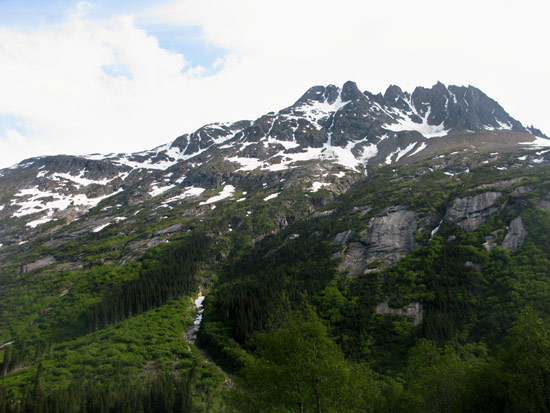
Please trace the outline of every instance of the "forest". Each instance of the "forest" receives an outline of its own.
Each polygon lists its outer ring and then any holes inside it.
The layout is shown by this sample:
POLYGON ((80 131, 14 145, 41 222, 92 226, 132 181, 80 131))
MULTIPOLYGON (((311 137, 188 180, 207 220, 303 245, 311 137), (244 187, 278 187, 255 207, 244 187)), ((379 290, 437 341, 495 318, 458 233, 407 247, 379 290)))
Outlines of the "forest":
MULTIPOLYGON (((390 181, 393 171, 385 169, 326 203, 321 209, 333 212, 291 222, 276 232, 267 212, 260 218, 240 215, 235 205, 220 206, 217 217, 123 265, 95 264, 92 256, 89 267, 47 275, 27 293, 38 295, 48 282, 73 286, 65 300, 52 301, 51 308, 23 329, 19 326, 29 310, 22 305, 16 306, 18 312, 4 318, 14 333, 14 343, 0 350, 0 412, 206 412, 217 411, 240 412, 550 412, 550 211, 538 207, 538 201, 550 191, 550 173, 543 169, 501 172, 482 168, 456 180, 436 172, 411 179, 390 181), (480 185, 495 185, 519 177, 516 184, 498 189, 503 193, 499 210, 471 233, 449 223, 441 222, 436 232, 417 230, 415 251, 389 266, 375 260, 364 274, 352 277, 339 269, 344 246, 334 242, 335 236, 351 228, 351 239, 358 242, 372 218, 391 205, 407 205, 417 211, 419 221, 438 220, 455 198, 484 192, 480 185), (511 220, 521 215, 528 236, 517 250, 484 246, 489 235, 501 243, 511 220), (183 339, 183 331, 192 324, 195 310, 191 303, 200 288, 206 292, 205 307, 196 347, 183 339), (424 310, 421 324, 403 315, 377 313, 376 307, 387 300, 391 309, 419 302, 424 310), (217 235, 229 220, 236 229, 223 238, 217 235), (268 234, 251 241, 253 231, 262 227, 268 234), (530 191, 515 191, 522 186, 530 191)), ((27 274, 11 275, 1 280, 5 292, 18 291, 27 274)), ((98 254, 103 254, 109 241, 98 239, 98 254)), ((401 175, 414 174, 404 166, 401 175)), ((7 314, 8 301, 0 309, 7 314)))

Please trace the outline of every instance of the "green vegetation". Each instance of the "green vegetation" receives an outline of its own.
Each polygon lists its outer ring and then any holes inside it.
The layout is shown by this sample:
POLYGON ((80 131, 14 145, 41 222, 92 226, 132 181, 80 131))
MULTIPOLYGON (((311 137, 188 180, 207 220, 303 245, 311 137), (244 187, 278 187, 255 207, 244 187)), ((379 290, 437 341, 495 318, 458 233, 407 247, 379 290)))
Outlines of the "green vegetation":
POLYGON ((540 199, 550 193, 550 171, 543 169, 498 171, 488 165, 456 178, 407 165, 396 172, 385 167, 332 201, 325 190, 308 197, 298 188, 292 188, 266 204, 260 183, 244 202, 221 202, 213 213, 205 213, 200 219, 176 218, 185 208, 179 205, 166 221, 138 222, 126 233, 119 233, 116 226, 89 237, 88 242, 71 240, 56 249, 48 244, 19 249, 0 277, 0 343, 15 341, 0 351, 0 412, 51 411, 275 411, 320 412, 391 411, 432 412, 550 411, 550 212, 536 207, 540 199), (372 219, 390 206, 405 205, 418 213, 417 249, 392 266, 372 260, 367 273, 353 278, 338 270, 344 247, 333 243, 336 234, 352 229, 350 240, 359 244, 372 219), (502 192, 497 211, 475 231, 469 233, 443 222, 436 235, 431 234, 454 199, 490 190, 502 192), (176 222, 185 222, 190 232, 181 231, 136 259, 127 261, 127 246, 176 222), (184 331, 192 324, 192 300, 200 288, 208 289, 198 343, 216 363, 206 362, 196 347, 184 341, 184 331), (513 252, 497 246, 490 251, 484 246, 489 235, 502 242, 511 220, 521 215, 528 234, 522 246, 513 252), (414 302, 423 305, 423 320, 417 326, 409 316, 376 313, 377 306, 387 300, 391 308, 401 309, 414 302), (57 264, 24 273, 21 266, 48 255, 56 256, 57 264), (315 217, 305 211, 313 204, 331 213, 315 217), (232 375, 233 384, 216 364, 232 375), (509 185, 500 182, 520 178, 509 185))
MULTIPOLYGON (((348 361, 361 366, 367 377, 373 377, 371 399, 365 399, 362 409, 373 408, 377 411, 537 411, 546 409, 529 404, 518 396, 509 396, 507 386, 496 389, 507 399, 492 407, 484 405, 490 398, 491 390, 471 386, 498 370, 504 377, 505 359, 520 358, 520 353, 533 354, 527 346, 520 349, 511 345, 526 319, 519 317, 528 307, 544 335, 549 331, 550 273, 550 212, 535 208, 538 197, 548 192, 550 179, 548 172, 539 170, 526 177, 525 171, 500 173, 480 169, 463 181, 432 175, 414 178, 414 182, 387 184, 387 177, 382 172, 336 200, 337 212, 321 218, 296 223, 263 241, 248 253, 242 254, 221 271, 217 287, 210 297, 200 336, 201 342, 221 365, 238 375, 255 377, 242 386, 250 386, 248 395, 259 403, 273 391, 267 382, 264 389, 251 386, 250 382, 260 382, 258 377, 267 375, 268 362, 256 346, 258 338, 275 340, 281 332, 271 327, 270 317, 278 311, 278 303, 288 299, 291 315, 310 305, 323 322, 331 339, 336 342, 348 361), (498 205, 503 209, 474 232, 468 233, 444 223, 435 237, 418 234, 419 248, 400 262, 386 268, 376 264, 380 271, 353 278, 339 275, 333 254, 340 249, 331 242, 335 234, 350 228, 365 228, 369 219, 389 205, 414 205, 428 217, 443 213, 455 198, 480 193, 479 186, 490 183, 504 194, 498 205), (501 242, 511 219, 521 215, 529 235, 517 252, 496 247, 490 252, 484 247, 486 237, 498 231, 501 242), (376 306, 388 298, 391 308, 401 308, 413 302, 421 302, 424 312, 423 322, 416 327, 408 317, 375 313, 376 306), (497 182, 519 176, 525 177, 516 184, 499 188, 497 182), (530 191, 518 194, 513 191, 521 185, 529 185, 530 191), (516 349, 517 353, 509 354, 502 348, 516 349)), ((288 405, 272 407, 263 400, 265 410, 293 411, 288 405)), ((532 374, 526 373, 513 386, 532 374)), ((537 384, 542 395, 549 394, 537 384)), ((511 385, 500 380, 494 384, 511 385)), ((244 405, 255 405, 250 399, 244 405)), ((362 377, 356 369, 357 381, 362 377)))

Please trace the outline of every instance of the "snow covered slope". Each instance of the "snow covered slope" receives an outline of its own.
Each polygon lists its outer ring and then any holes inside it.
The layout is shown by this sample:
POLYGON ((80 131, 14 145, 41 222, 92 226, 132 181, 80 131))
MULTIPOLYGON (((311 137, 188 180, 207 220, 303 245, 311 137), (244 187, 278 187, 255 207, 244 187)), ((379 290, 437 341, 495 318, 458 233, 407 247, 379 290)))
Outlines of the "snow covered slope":
MULTIPOLYGON (((120 220, 116 210, 125 206, 138 206, 147 200, 158 199, 158 207, 169 208, 175 202, 197 201, 198 206, 213 208, 218 201, 231 199, 239 190, 241 183, 261 175, 272 184, 277 183, 287 188, 299 183, 313 193, 321 189, 342 192, 354 180, 360 179, 381 166, 418 161, 452 152, 458 146, 483 151, 527 151, 524 160, 535 165, 544 161, 545 147, 550 147, 550 140, 534 127, 527 128, 509 115, 496 102, 474 87, 445 86, 439 82, 430 89, 416 88, 411 95, 396 86, 390 86, 382 96, 360 91, 354 82, 346 82, 341 88, 333 85, 312 87, 292 105, 275 113, 269 113, 253 121, 206 125, 192 133, 183 135, 168 144, 140 153, 75 156, 61 155, 28 159, 12 167, 0 171, 0 242, 3 246, 21 242, 37 233, 42 233, 74 221, 94 208, 112 211, 112 220, 120 220)), ((102 228, 103 222, 93 228, 102 228)), ((281 188, 274 188, 275 195, 281 188)))

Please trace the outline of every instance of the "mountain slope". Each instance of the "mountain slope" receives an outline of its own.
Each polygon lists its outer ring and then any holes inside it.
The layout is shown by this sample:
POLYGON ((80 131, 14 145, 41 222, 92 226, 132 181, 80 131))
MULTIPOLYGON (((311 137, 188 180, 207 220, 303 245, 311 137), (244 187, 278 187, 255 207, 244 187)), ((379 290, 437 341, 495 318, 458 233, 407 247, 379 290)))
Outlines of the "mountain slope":
MULTIPOLYGON (((231 385, 223 372, 204 362, 197 349, 183 340, 183 330, 190 327, 195 310, 191 299, 206 292, 204 320, 197 339, 215 361, 235 374, 258 357, 250 340, 273 323, 286 303, 293 309, 311 305, 347 359, 367 363, 384 381, 403 375, 409 363, 408 351, 426 338, 439 345, 456 344, 470 350, 481 341, 492 355, 526 304, 546 318, 548 208, 550 204, 547 165, 550 141, 535 128, 525 128, 477 88, 436 85, 429 89, 417 88, 411 95, 391 85, 383 96, 360 91, 352 81, 341 86, 315 86, 289 107, 251 121, 207 125, 164 146, 140 153, 32 158, 0 172, 0 340, 6 376, 3 382, 13 400, 37 384, 46 367, 45 388, 58 391, 89 376, 90 389, 78 388, 78 395, 103 394, 106 388, 92 383, 97 379, 116 389, 118 404, 132 385, 145 395, 162 382, 162 372, 176 371, 194 397, 185 402, 199 411, 221 408, 221 396, 231 385)), ((165 384, 181 390, 182 382, 165 384)))
POLYGON ((179 200, 200 196, 204 190, 217 188, 223 181, 236 187, 250 178, 250 173, 281 177, 314 161, 336 178, 310 184, 331 188, 343 175, 367 174, 380 166, 410 162, 458 149, 472 149, 486 151, 519 151, 523 148, 549 145, 544 136, 536 129, 524 127, 505 112, 503 108, 476 88, 448 86, 438 83, 430 89, 418 88, 411 94, 391 85, 383 95, 373 95, 368 92, 361 93, 354 82, 347 82, 340 88, 332 85, 312 87, 293 105, 278 112, 265 115, 254 121, 207 125, 192 133, 181 136, 171 143, 148 151, 132 154, 89 155, 84 157, 66 156, 45 157, 26 160, 11 168, 0 171, 0 245, 12 245, 72 221, 100 203, 131 206, 160 195, 171 195, 170 199, 179 200))

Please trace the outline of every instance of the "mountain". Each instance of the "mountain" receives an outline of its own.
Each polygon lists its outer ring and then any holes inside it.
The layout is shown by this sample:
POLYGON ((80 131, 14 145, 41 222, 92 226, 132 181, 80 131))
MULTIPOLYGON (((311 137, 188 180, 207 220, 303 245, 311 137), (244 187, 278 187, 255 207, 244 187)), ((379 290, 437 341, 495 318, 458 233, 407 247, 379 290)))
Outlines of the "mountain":
POLYGON ((72 221, 101 203, 108 205, 134 206, 159 195, 168 203, 201 196, 204 191, 218 188, 223 182, 234 187, 242 186, 262 174, 273 180, 289 174, 293 176, 315 164, 329 174, 314 182, 306 176, 298 179, 316 187, 334 188, 336 193, 342 192, 354 181, 383 165, 400 164, 417 161, 458 148, 475 148, 482 151, 519 152, 526 147, 547 146, 546 136, 536 129, 523 127, 521 123, 508 115, 501 106, 474 87, 445 86, 439 82, 430 89, 417 87, 411 95, 396 86, 390 86, 383 95, 360 92, 355 83, 347 82, 340 88, 333 85, 312 87, 291 106, 276 113, 270 113, 252 121, 207 125, 190 134, 182 135, 169 144, 141 153, 76 156, 51 156, 28 159, 0 172, 0 243, 5 246, 19 243, 72 221))
MULTIPOLYGON (((543 321, 518 317, 529 307, 544 321, 550 316, 547 306, 550 216, 549 138, 536 128, 524 126, 479 89, 438 84, 429 89, 418 87, 410 94, 393 85, 383 94, 362 93, 352 81, 341 86, 313 86, 291 106, 251 121, 207 125, 153 150, 129 154, 35 157, 0 171, 0 354, 4 377, 0 387, 0 405, 18 410, 16 400, 42 400, 43 405, 28 404, 36 411, 68 399, 63 411, 77 411, 85 399, 89 411, 106 402, 112 411, 145 409, 157 399, 198 411, 220 411, 231 405, 238 411, 255 411, 277 400, 251 384, 280 374, 266 368, 281 355, 271 350, 285 346, 301 330, 318 338, 327 361, 323 375, 358 393, 356 398, 325 382, 326 407, 340 396, 347 403, 372 403, 377 411, 396 410, 427 411, 433 398, 448 406, 460 400, 459 412, 479 410, 489 391, 479 394, 464 383, 485 383, 483 373, 514 380, 497 351, 512 336, 515 361, 524 350, 514 331, 543 321), (416 364, 427 353, 443 363, 436 368, 459 368, 463 385, 432 396, 428 380, 448 380, 442 372, 416 364), (366 394, 345 377, 377 391, 366 394), (245 393, 231 393, 235 381, 245 393), (342 377, 330 369, 337 364, 342 377)), ((308 357, 307 339, 288 353, 308 357)), ((302 402, 322 402, 317 388, 302 402)), ((499 387, 493 394, 517 394, 499 387)), ((303 397, 288 389, 288 400, 303 397)), ((295 408, 276 404, 273 411, 295 408)), ((518 400, 501 401, 520 407, 518 400)))

